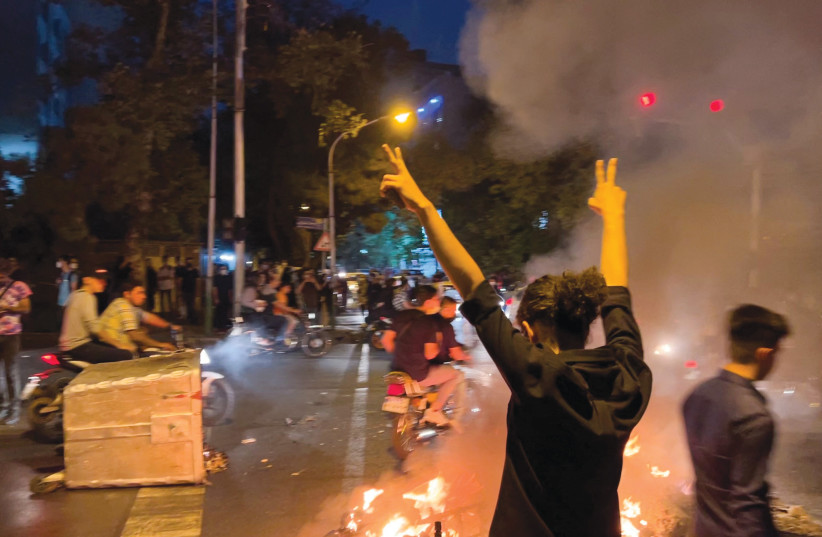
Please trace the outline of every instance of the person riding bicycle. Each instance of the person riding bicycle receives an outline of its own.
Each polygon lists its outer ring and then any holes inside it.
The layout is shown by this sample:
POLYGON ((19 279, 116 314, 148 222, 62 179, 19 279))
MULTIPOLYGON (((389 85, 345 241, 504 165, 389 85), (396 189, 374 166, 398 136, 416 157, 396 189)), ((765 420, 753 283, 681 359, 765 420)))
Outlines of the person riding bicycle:
POLYGON ((385 331, 382 342, 386 350, 393 353, 392 369, 405 372, 422 387, 439 386, 437 398, 425 412, 423 418, 427 422, 440 426, 449 425, 450 421, 442 412, 442 408, 461 381, 462 375, 459 371, 448 365, 430 363, 439 356, 442 338, 438 323, 434 316, 440 309, 440 299, 436 289, 428 284, 414 288, 414 309, 399 312, 395 317, 391 328, 385 331))
POLYGON ((65 306, 61 331, 59 338, 59 347, 61 351, 70 355, 72 359, 92 363, 113 362, 132 359, 132 353, 128 350, 117 347, 113 340, 106 340, 106 336, 100 333, 102 327, 97 312, 97 299, 95 295, 104 291, 106 286, 107 271, 103 269, 96 269, 81 277, 82 287, 71 293, 65 306))
POLYGON ((112 301, 100 317, 100 332, 101 338, 112 343, 119 348, 127 350, 135 354, 149 347, 155 347, 170 351, 176 350, 175 346, 171 343, 160 342, 151 338, 141 325, 146 325, 164 329, 181 330, 180 326, 171 323, 154 314, 141 309, 147 298, 145 288, 133 281, 129 281, 122 283, 119 289, 121 296, 112 301))

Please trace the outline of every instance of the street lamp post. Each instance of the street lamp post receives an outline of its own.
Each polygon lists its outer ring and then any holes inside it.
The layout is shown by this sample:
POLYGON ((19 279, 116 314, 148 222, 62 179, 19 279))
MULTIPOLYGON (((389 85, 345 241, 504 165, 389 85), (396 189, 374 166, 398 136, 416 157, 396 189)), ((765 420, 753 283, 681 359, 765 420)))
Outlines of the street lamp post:
MULTIPOLYGON (((336 275, 336 237, 335 214, 334 179, 333 159, 336 146, 342 140, 350 136, 356 135, 360 130, 392 116, 388 115, 369 121, 355 130, 348 130, 342 133, 335 139, 330 148, 328 158, 329 207, 329 229, 330 251, 330 269, 332 276, 336 275)), ((393 119, 399 123, 405 123, 410 116, 410 113, 404 113, 393 116, 393 119)))

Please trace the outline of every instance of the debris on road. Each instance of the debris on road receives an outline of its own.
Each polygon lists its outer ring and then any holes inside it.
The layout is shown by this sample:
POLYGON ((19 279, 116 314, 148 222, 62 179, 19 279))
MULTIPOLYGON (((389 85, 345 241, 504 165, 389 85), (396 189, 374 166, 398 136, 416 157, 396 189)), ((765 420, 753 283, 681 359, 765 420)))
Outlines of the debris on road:
POLYGON ((802 506, 789 506, 774 500, 771 509, 775 524, 779 531, 792 536, 794 535, 806 537, 822 537, 822 525, 811 517, 802 506))
POLYGON ((253 438, 246 438, 240 441, 243 444, 248 444, 255 443, 257 439, 253 438))

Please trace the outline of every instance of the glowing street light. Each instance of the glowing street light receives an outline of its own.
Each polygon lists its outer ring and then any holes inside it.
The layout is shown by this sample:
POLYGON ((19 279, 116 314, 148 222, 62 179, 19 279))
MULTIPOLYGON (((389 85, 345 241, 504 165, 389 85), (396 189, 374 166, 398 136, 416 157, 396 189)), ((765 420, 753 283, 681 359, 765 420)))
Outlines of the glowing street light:
POLYGON ((413 112, 403 112, 392 116, 388 115, 369 121, 360 127, 356 129, 349 130, 342 133, 337 137, 330 147, 328 159, 329 204, 329 229, 330 251, 330 266, 331 274, 336 274, 336 243, 335 236, 336 232, 335 219, 334 186, 334 178, 333 159, 336 146, 343 139, 356 134, 362 129, 383 120, 391 118, 399 124, 408 124, 413 112))

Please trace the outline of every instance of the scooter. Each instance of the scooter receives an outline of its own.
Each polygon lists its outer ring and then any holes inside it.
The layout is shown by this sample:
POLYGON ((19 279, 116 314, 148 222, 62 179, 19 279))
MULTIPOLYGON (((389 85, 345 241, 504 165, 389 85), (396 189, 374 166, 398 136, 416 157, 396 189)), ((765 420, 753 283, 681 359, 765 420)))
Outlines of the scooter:
MULTIPOLYGON (((418 443, 429 441, 443 432, 449 427, 439 427, 434 424, 426 422, 423 418, 425 411, 437 400, 438 394, 435 387, 423 388, 406 373, 401 371, 392 371, 383 377, 387 387, 382 409, 393 416, 392 439, 392 446, 395 453, 400 460, 405 460, 415 448, 418 443)), ((461 417, 462 409, 457 407, 452 395, 443 407, 442 411, 453 422, 461 417)))
MULTIPOLYGON (((63 390, 82 370, 92 364, 74 359, 67 353, 57 352, 44 354, 39 358, 51 368, 30 376, 21 396, 29 425, 35 437, 43 442, 58 443, 63 439, 63 390)), ((217 425, 233 414, 235 402, 235 394, 229 383, 222 374, 210 368, 212 361, 207 352, 200 350, 202 405, 203 426, 217 425)), ((171 353, 161 351, 153 352, 149 356, 167 354, 171 353)), ((178 344, 179 352, 189 351, 178 344)))
POLYGON ((321 357, 328 353, 332 345, 332 339, 328 330, 322 325, 318 323, 318 314, 314 313, 300 314, 300 320, 291 335, 269 333, 270 331, 260 327, 258 323, 249 322, 243 316, 235 317, 232 327, 228 334, 227 338, 242 338, 242 346, 247 349, 251 356, 270 353, 284 354, 300 348, 307 357, 321 357))

